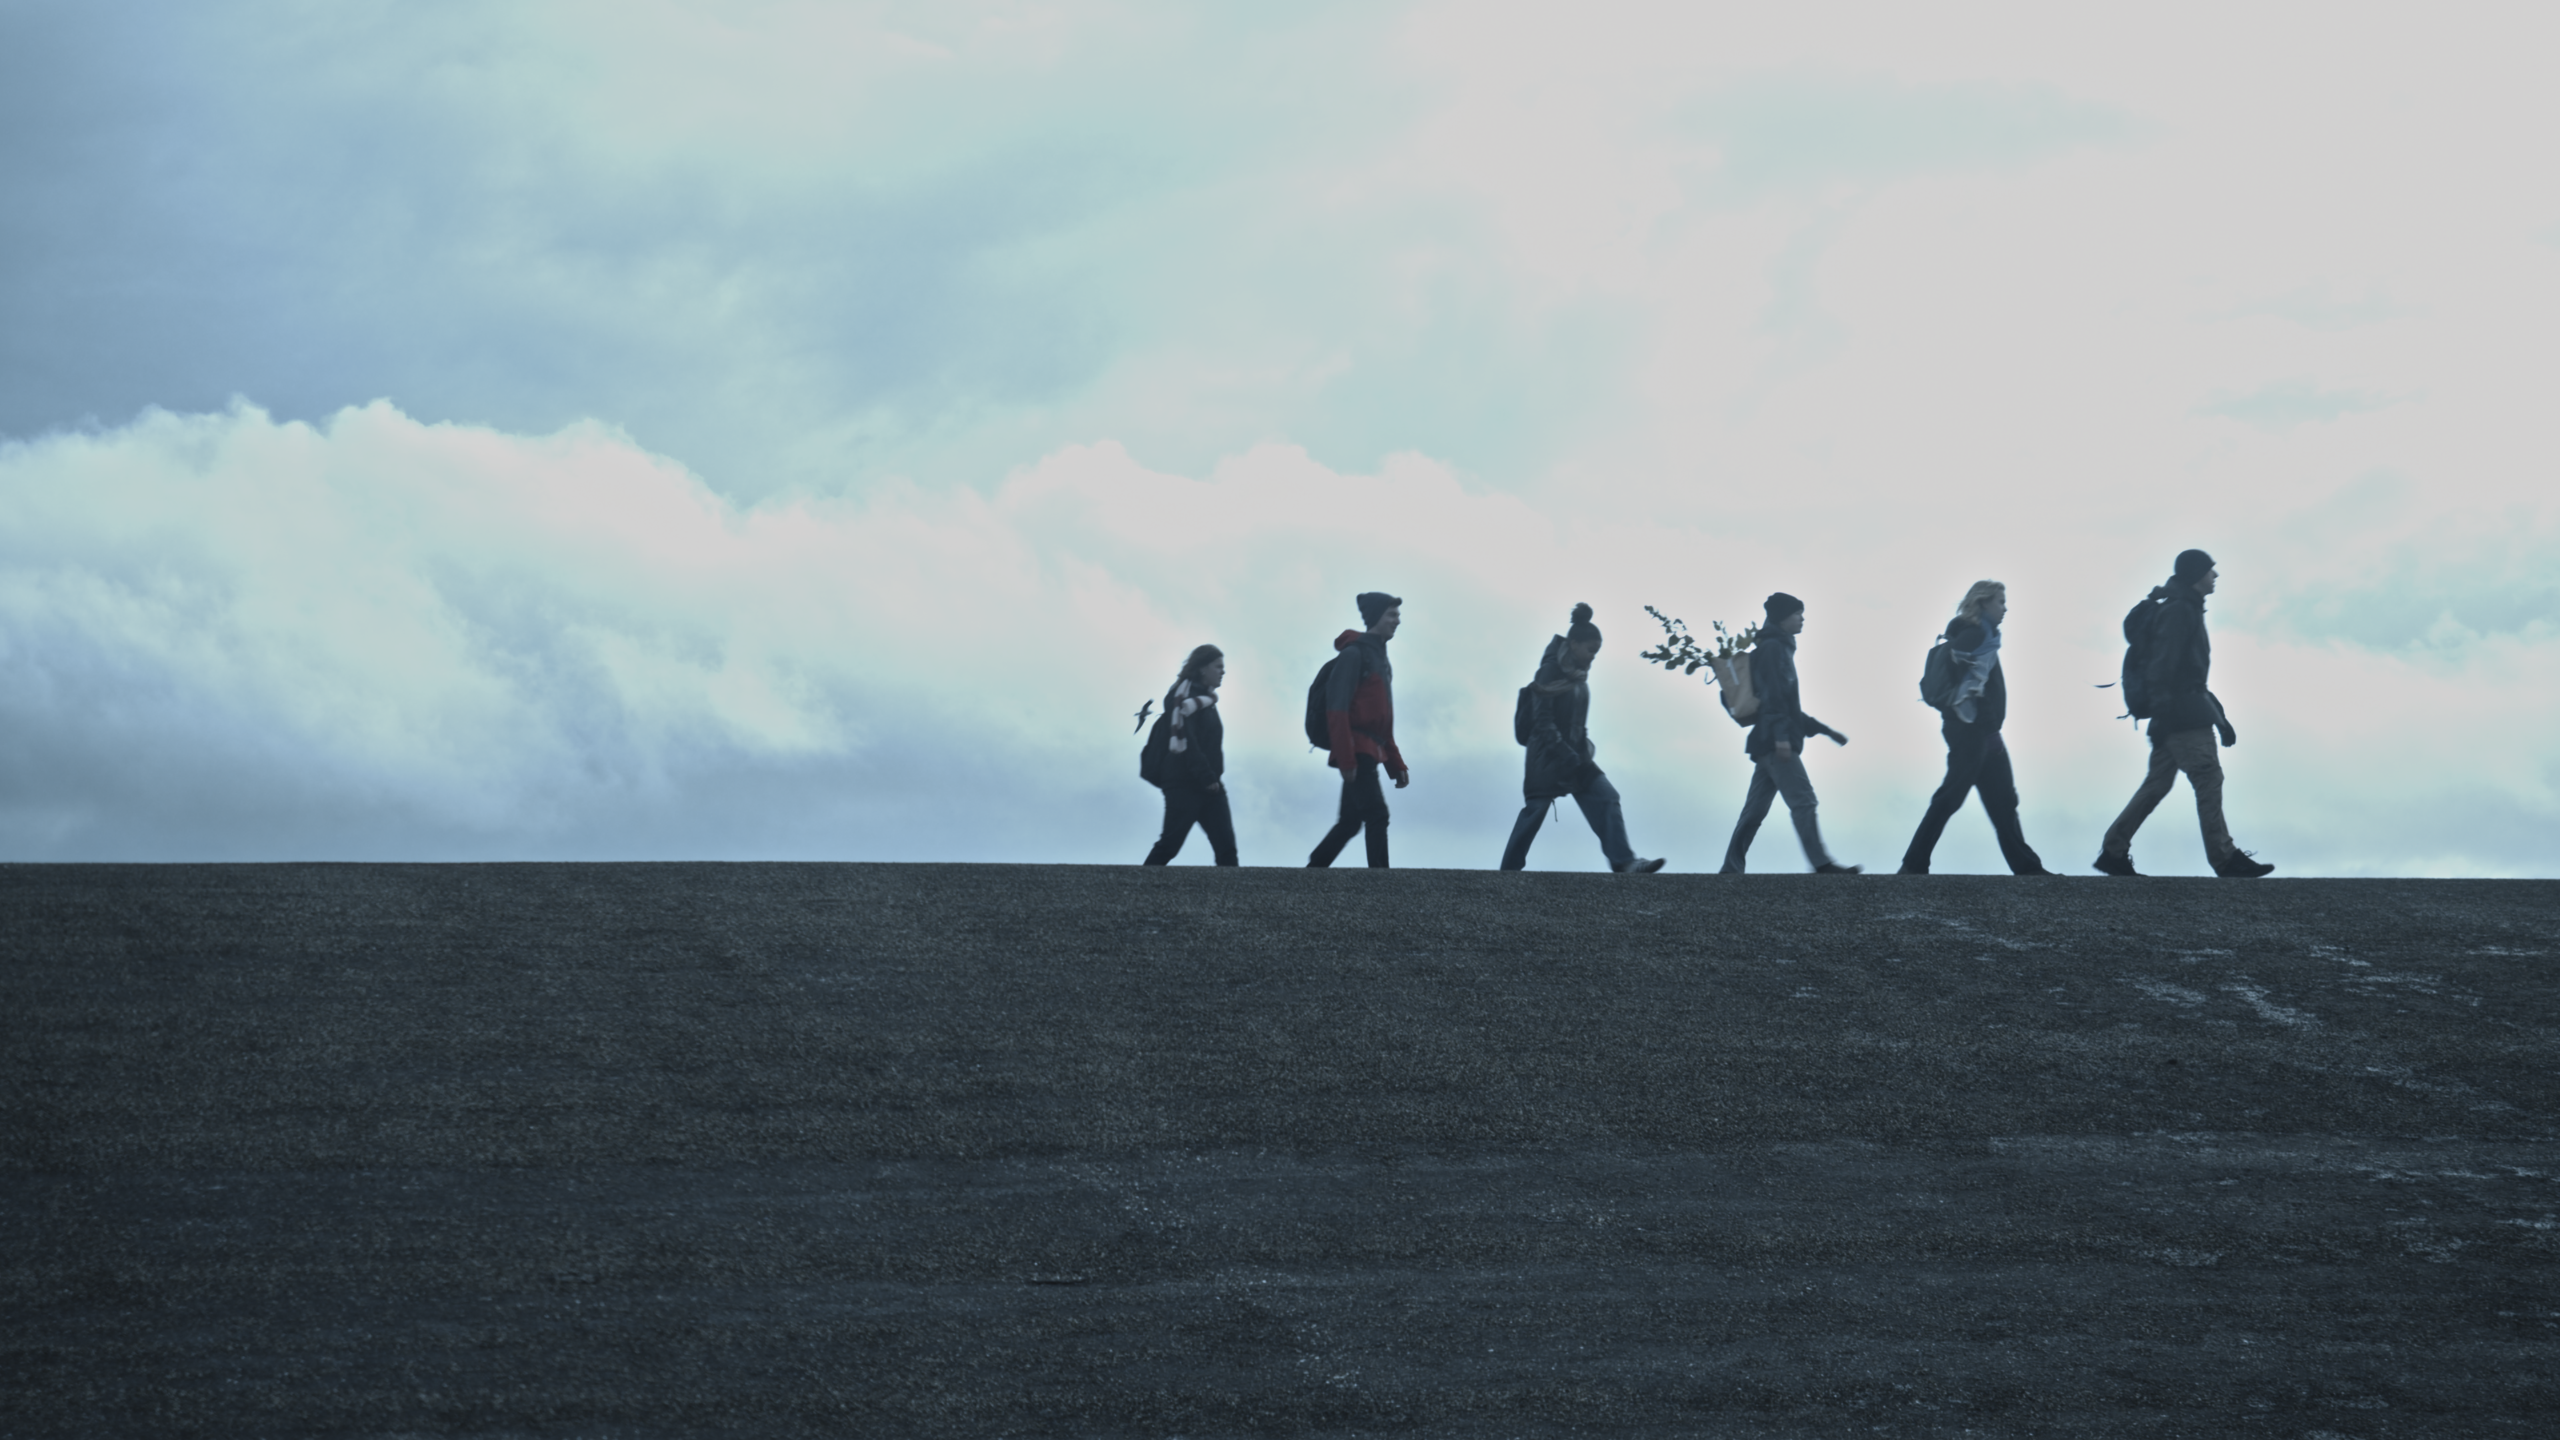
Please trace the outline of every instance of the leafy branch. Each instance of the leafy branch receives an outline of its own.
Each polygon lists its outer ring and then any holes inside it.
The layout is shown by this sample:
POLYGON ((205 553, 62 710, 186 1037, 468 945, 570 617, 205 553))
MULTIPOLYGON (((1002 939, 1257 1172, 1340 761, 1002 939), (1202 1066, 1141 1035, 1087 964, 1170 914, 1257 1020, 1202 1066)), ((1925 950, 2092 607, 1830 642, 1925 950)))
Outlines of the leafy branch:
POLYGON ((1681 674, 1693 674, 1719 660, 1730 660, 1750 648, 1758 638, 1759 626, 1748 625, 1738 634, 1730 633, 1722 622, 1710 622, 1715 637, 1711 645, 1703 643, 1690 633, 1684 622, 1648 605, 1644 609, 1663 627, 1665 638, 1656 648, 1641 652, 1641 658, 1681 674))

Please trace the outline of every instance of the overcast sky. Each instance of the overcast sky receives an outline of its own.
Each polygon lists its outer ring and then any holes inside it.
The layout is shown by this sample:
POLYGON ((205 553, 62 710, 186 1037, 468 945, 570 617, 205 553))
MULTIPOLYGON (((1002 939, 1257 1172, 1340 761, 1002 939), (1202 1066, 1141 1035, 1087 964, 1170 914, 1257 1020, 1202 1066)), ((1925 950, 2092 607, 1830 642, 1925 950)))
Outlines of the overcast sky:
MULTIPOLYGON (((2242 737, 2225 755, 2233 832, 2285 874, 2560 875, 2560 101, 2539 6, 1298 4, 0 3, 0 859, 759 857, 1133 862, 1156 828, 1130 717, 1201 640, 1229 650, 1229 771, 1247 864, 1298 864, 1330 818, 1336 786, 1298 733, 1303 687, 1365 588, 1407 597, 1396 698, 1414 786, 1393 796, 1400 864, 1492 866, 1520 801, 1510 699, 1576 600, 1600 612, 1592 726, 1641 852, 1712 870, 1750 772, 1707 688, 1644 666, 1648 605, 1739 625, 1778 587, 1807 598, 1806 706, 1854 738, 1810 757, 1835 852, 1890 870, 1944 754, 1914 687, 1924 651, 1971 580, 2009 583, 2010 727, 2030 838, 2053 866, 2082 872, 2146 758, 2112 693, 2118 619, 2188 545, 2216 554, 2215 680, 2242 737)), ((2148 871, 2205 869, 2183 786, 2136 844, 2148 871)), ((2001 869, 1978 808, 1950 827, 1940 871, 2001 869)), ((1569 809, 1532 866, 1602 868, 1569 809)), ((1783 822, 1764 831, 1754 869, 1802 868, 1783 822)))

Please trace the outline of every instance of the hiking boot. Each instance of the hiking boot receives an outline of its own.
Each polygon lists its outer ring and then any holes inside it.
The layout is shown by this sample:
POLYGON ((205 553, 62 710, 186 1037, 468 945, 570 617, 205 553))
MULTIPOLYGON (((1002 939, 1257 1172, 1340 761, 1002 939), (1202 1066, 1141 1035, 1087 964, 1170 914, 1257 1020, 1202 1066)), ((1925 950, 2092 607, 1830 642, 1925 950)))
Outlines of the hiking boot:
POLYGON ((1916 876, 1926 876, 1930 874, 1929 866, 1923 865, 1914 865, 1906 861, 1893 873, 1897 875, 1916 876))
POLYGON ((1616 873, 1625 874, 1650 874, 1660 871, 1668 861, 1662 858, 1635 858, 1616 873))
POLYGON ((1826 875, 1857 875, 1862 873, 1862 866, 1852 865, 1845 866, 1831 862, 1827 862, 1815 868, 1814 873, 1826 875))
POLYGON ((2270 874, 2275 868, 2272 864, 2259 862, 2249 852, 2236 850, 2214 865, 2216 875, 2226 878, 2258 878, 2270 874))
POLYGON ((2139 873, 2134 867, 2129 855, 2113 856, 2102 853, 2093 863, 2093 868, 2107 875, 2122 877, 2138 877, 2139 873))

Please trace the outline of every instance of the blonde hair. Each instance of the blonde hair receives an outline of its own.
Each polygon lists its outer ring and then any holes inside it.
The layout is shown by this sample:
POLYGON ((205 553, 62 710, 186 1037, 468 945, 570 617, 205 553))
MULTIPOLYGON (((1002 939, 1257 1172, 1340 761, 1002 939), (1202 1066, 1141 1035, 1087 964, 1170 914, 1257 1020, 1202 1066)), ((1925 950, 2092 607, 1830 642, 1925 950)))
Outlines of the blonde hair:
POLYGON ((1979 580, 1970 587, 1957 608, 1953 624, 1976 622, 1984 605, 1993 599, 2005 597, 2005 584, 1990 580, 1979 580))

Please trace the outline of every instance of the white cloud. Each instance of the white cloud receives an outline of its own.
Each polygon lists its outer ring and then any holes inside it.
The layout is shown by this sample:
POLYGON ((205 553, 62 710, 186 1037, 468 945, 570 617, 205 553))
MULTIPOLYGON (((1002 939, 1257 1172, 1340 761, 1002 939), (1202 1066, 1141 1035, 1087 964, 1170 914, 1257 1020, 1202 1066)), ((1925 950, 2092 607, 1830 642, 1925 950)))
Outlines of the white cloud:
MULTIPOLYGON (((2140 761, 2088 713, 2114 617, 2189 544, 2223 557, 2227 689, 2249 695, 2232 796, 2287 865, 2548 868, 2548 750, 2404 754, 2354 802, 2301 764, 2371 765, 2315 737, 2359 736, 2377 684, 2468 707, 2527 738, 2549 733, 2559 451, 2543 413, 2560 290, 2545 150, 2560 117, 2529 13, 2157 6, 2117 15, 2024 6, 1466 5, 1249 10, 1147 4, 8 8, 0 38, 0 428, 17 435, 0 500, 13 714, 29 717, 8 804, 25 853, 687 853, 1117 855, 1146 807, 1087 713, 1123 714, 1200 637, 1238 650, 1238 714, 1284 715, 1352 590, 1414 590, 1406 700, 1426 787, 1406 796, 1409 853, 1477 864, 1498 846, 1511 782, 1500 717, 1514 674, 1576 598, 1614 618, 1601 725, 1642 843, 1702 864, 1721 840, 1736 738, 1631 661, 1639 603, 1740 620, 1770 587, 1813 597, 1817 708, 1861 737, 1820 772, 1846 850, 1888 860, 1936 760, 1902 675, 1965 580, 1996 574, 2017 589, 2018 750, 2036 824, 2094 834, 2140 761), (234 393, 308 426, 216 411, 234 393)), ((1244 798, 1251 856, 1281 859, 1328 803, 1281 726, 1244 798)))
POLYGON ((2325 421, 2378 409, 2392 402, 2389 398, 2355 391, 2326 390, 2298 380, 2269 385, 2247 394, 2223 397, 2204 407, 2206 412, 2268 429, 2288 429, 2301 424, 2325 421))
MULTIPOLYGON (((1599 674, 1595 730, 1641 846, 1711 867, 1748 773, 1704 688, 1642 667, 1648 601, 1696 621, 1750 619, 1760 593, 1784 584, 1814 601, 1804 660, 1810 705, 1858 743, 1815 756, 1827 823, 1845 854, 1889 865, 1935 775, 1937 741, 1906 674, 1969 573, 1935 557, 1965 545, 1970 519, 1848 518, 1741 552, 1710 527, 1533 504, 1409 455, 1370 475, 1339 473, 1286 446, 1253 449, 1195 479, 1148 470, 1112 444, 1061 449, 985 493, 904 487, 740 505, 612 432, 589 425, 538 438, 415 421, 380 403, 306 427, 243 408, 0 449, 0 704, 7 736, 0 844, 11 857, 774 855, 1128 860, 1153 823, 1125 718, 1203 638, 1229 649, 1231 761, 1251 863, 1290 863, 1323 827, 1333 787, 1296 732, 1302 689, 1360 588, 1393 588, 1410 602, 1398 650, 1400 726, 1418 781, 1397 797, 1400 854, 1410 863, 1489 864, 1517 801, 1510 694, 1575 599, 1596 604, 1613 643, 1599 674)), ((2547 626, 2502 636, 2446 637, 2408 654, 2224 631, 2217 682, 2245 729, 2231 762, 2234 823, 2290 869, 2541 871, 2560 865, 2553 829, 2560 656, 2547 626), (2491 715, 2509 740, 2493 754, 2419 739, 2491 715)), ((2011 568, 2013 725, 2032 838, 2069 866, 2139 775, 2140 743, 2110 722, 2111 623, 2125 588, 2068 561, 2011 568)), ((1575 829, 1545 839, 1540 864, 1589 869, 1598 857, 1575 829)), ((2149 845, 2164 870, 2192 849, 2172 808, 2149 845)), ((1988 839, 1957 826, 1944 868, 1986 864, 1988 839)), ((1793 868, 1785 835, 1770 834, 1760 867, 1793 868)))

